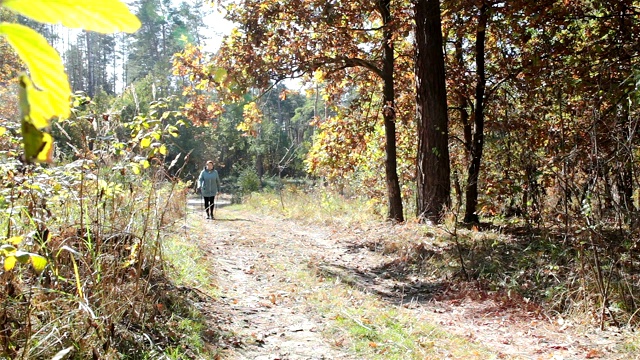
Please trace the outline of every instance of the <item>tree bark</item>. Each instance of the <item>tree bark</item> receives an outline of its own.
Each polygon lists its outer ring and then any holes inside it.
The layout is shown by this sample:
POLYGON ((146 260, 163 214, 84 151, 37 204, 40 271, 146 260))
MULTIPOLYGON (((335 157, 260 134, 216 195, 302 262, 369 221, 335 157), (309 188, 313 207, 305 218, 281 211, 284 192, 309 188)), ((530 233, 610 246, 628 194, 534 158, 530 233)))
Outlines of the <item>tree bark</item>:
POLYGON ((392 20, 390 9, 390 0, 379 0, 378 6, 383 20, 383 62, 382 67, 383 89, 383 100, 384 106, 383 113, 385 132, 385 146, 386 150, 385 169, 386 182, 389 208, 388 213, 388 219, 399 222, 404 222, 403 207, 397 171, 396 125, 395 124, 395 102, 394 79, 394 45, 393 45, 391 24, 392 20))
POLYGON ((488 12, 489 8, 485 2, 481 5, 476 36, 476 73, 477 77, 476 87, 474 117, 474 131, 472 140, 469 147, 470 153, 470 161, 468 171, 468 176, 465 194, 466 200, 466 204, 464 220, 465 223, 479 223, 479 216, 477 215, 478 195, 478 182, 483 150, 484 140, 484 100, 486 83, 485 68, 485 47, 486 29, 488 21, 488 12))
POLYGON ((450 188, 450 171, 448 141, 448 122, 443 45, 440 8, 439 0, 414 0, 414 18, 416 25, 416 54, 415 69, 417 98, 416 103, 418 126, 417 183, 417 215, 419 219, 441 222, 444 210, 451 205, 450 188))

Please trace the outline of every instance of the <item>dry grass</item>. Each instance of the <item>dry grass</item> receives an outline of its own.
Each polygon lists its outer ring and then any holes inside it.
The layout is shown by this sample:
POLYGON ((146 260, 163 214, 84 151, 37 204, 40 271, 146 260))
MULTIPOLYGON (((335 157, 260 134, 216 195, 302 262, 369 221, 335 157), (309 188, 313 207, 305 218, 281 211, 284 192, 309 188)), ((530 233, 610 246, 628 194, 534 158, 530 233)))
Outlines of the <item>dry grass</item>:
POLYGON ((300 191, 295 187, 290 186, 280 193, 253 193, 245 199, 245 205, 256 211, 262 211, 303 222, 347 227, 353 224, 373 223, 382 220, 378 213, 379 205, 374 201, 366 201, 359 198, 346 198, 338 194, 318 190, 311 192, 300 191))
MULTIPOLYGON (((67 356, 78 359, 91 358, 115 359, 125 357, 131 359, 154 358, 162 355, 165 349, 180 348, 183 355, 200 351, 171 325, 199 317, 189 305, 192 292, 176 286, 167 278, 161 244, 166 238, 172 223, 184 215, 185 192, 183 184, 162 182, 140 176, 122 176, 118 173, 101 173, 95 167, 86 167, 84 172, 68 168, 43 169, 36 167, 27 169, 25 178, 12 189, 14 195, 8 205, 9 210, 0 214, 0 226, 6 230, 5 243, 20 235, 22 241, 14 244, 19 250, 46 257, 47 265, 43 271, 35 271, 28 261, 10 270, 7 266, 1 274, 3 288, 0 294, 0 357, 21 359, 34 358, 51 358, 58 353, 68 352, 67 356)), ((6 171, 3 176, 12 176, 6 171)))

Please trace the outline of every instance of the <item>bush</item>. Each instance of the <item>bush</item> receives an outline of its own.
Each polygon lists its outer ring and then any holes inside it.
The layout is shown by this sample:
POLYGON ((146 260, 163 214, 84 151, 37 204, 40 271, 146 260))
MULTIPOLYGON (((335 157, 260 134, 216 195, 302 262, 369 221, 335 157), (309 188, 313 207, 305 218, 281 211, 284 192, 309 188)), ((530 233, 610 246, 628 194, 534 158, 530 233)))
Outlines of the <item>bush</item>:
POLYGON ((260 189, 261 183, 260 179, 256 171, 251 167, 247 167, 241 171, 238 177, 237 181, 237 185, 241 194, 244 195, 252 193, 257 191, 260 189))

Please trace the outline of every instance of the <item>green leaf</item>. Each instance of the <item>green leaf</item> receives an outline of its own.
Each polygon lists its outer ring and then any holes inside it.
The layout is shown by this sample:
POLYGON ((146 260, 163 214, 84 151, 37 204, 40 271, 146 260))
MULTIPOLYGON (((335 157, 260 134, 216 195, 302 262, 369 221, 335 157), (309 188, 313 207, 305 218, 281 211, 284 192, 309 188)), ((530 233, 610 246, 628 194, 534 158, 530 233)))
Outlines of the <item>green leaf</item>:
POLYGON ((67 27, 84 29, 102 33, 125 32, 132 33, 139 29, 141 24, 138 18, 132 14, 124 3, 118 0, 2 0, 2 5, 14 11, 39 22, 56 24, 60 23, 67 27))
POLYGON ((25 75, 20 76, 20 91, 26 91, 29 107, 25 108, 21 102, 21 110, 28 110, 30 121, 39 129, 47 127, 51 118, 56 116, 66 118, 70 116, 70 108, 69 101, 71 92, 62 61, 56 50, 49 45, 44 37, 28 27, 18 24, 0 23, 0 35, 4 36, 27 66, 29 70, 31 78, 25 75))
POLYGON ((30 259, 31 257, 31 262, 34 269, 37 273, 41 273, 45 268, 47 264, 47 260, 45 257, 35 254, 31 254, 30 259))
POLYGON ((23 251, 19 250, 15 252, 15 258, 21 263, 26 264, 30 259, 30 253, 23 251))
POLYGON ((227 73, 226 69, 223 68, 219 68, 215 70, 214 77, 214 81, 220 83, 224 81, 227 77, 227 73))
POLYGON ((9 271, 13 269, 15 266, 16 262, 17 262, 15 257, 13 256, 6 256, 4 260, 4 269, 5 271, 9 271))
POLYGON ((13 246, 8 244, 3 244, 5 245, 0 246, 0 253, 2 253, 2 255, 7 256, 14 253, 17 249, 13 246))
POLYGON ((40 162, 52 162, 53 148, 53 139, 51 135, 45 132, 39 130, 32 124, 28 122, 23 118, 21 125, 25 155, 25 160, 29 162, 35 161, 40 162))

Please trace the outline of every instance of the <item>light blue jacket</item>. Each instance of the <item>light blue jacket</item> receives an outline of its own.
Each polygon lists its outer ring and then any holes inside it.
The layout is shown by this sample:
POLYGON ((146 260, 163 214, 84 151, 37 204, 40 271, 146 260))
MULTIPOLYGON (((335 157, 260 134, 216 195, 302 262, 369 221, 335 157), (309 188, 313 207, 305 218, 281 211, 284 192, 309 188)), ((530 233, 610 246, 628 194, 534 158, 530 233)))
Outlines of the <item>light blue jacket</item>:
POLYGON ((216 196, 218 192, 221 185, 219 176, 217 171, 214 169, 210 171, 206 169, 203 169, 198 178, 198 184, 201 191, 201 195, 204 197, 212 197, 216 196))

